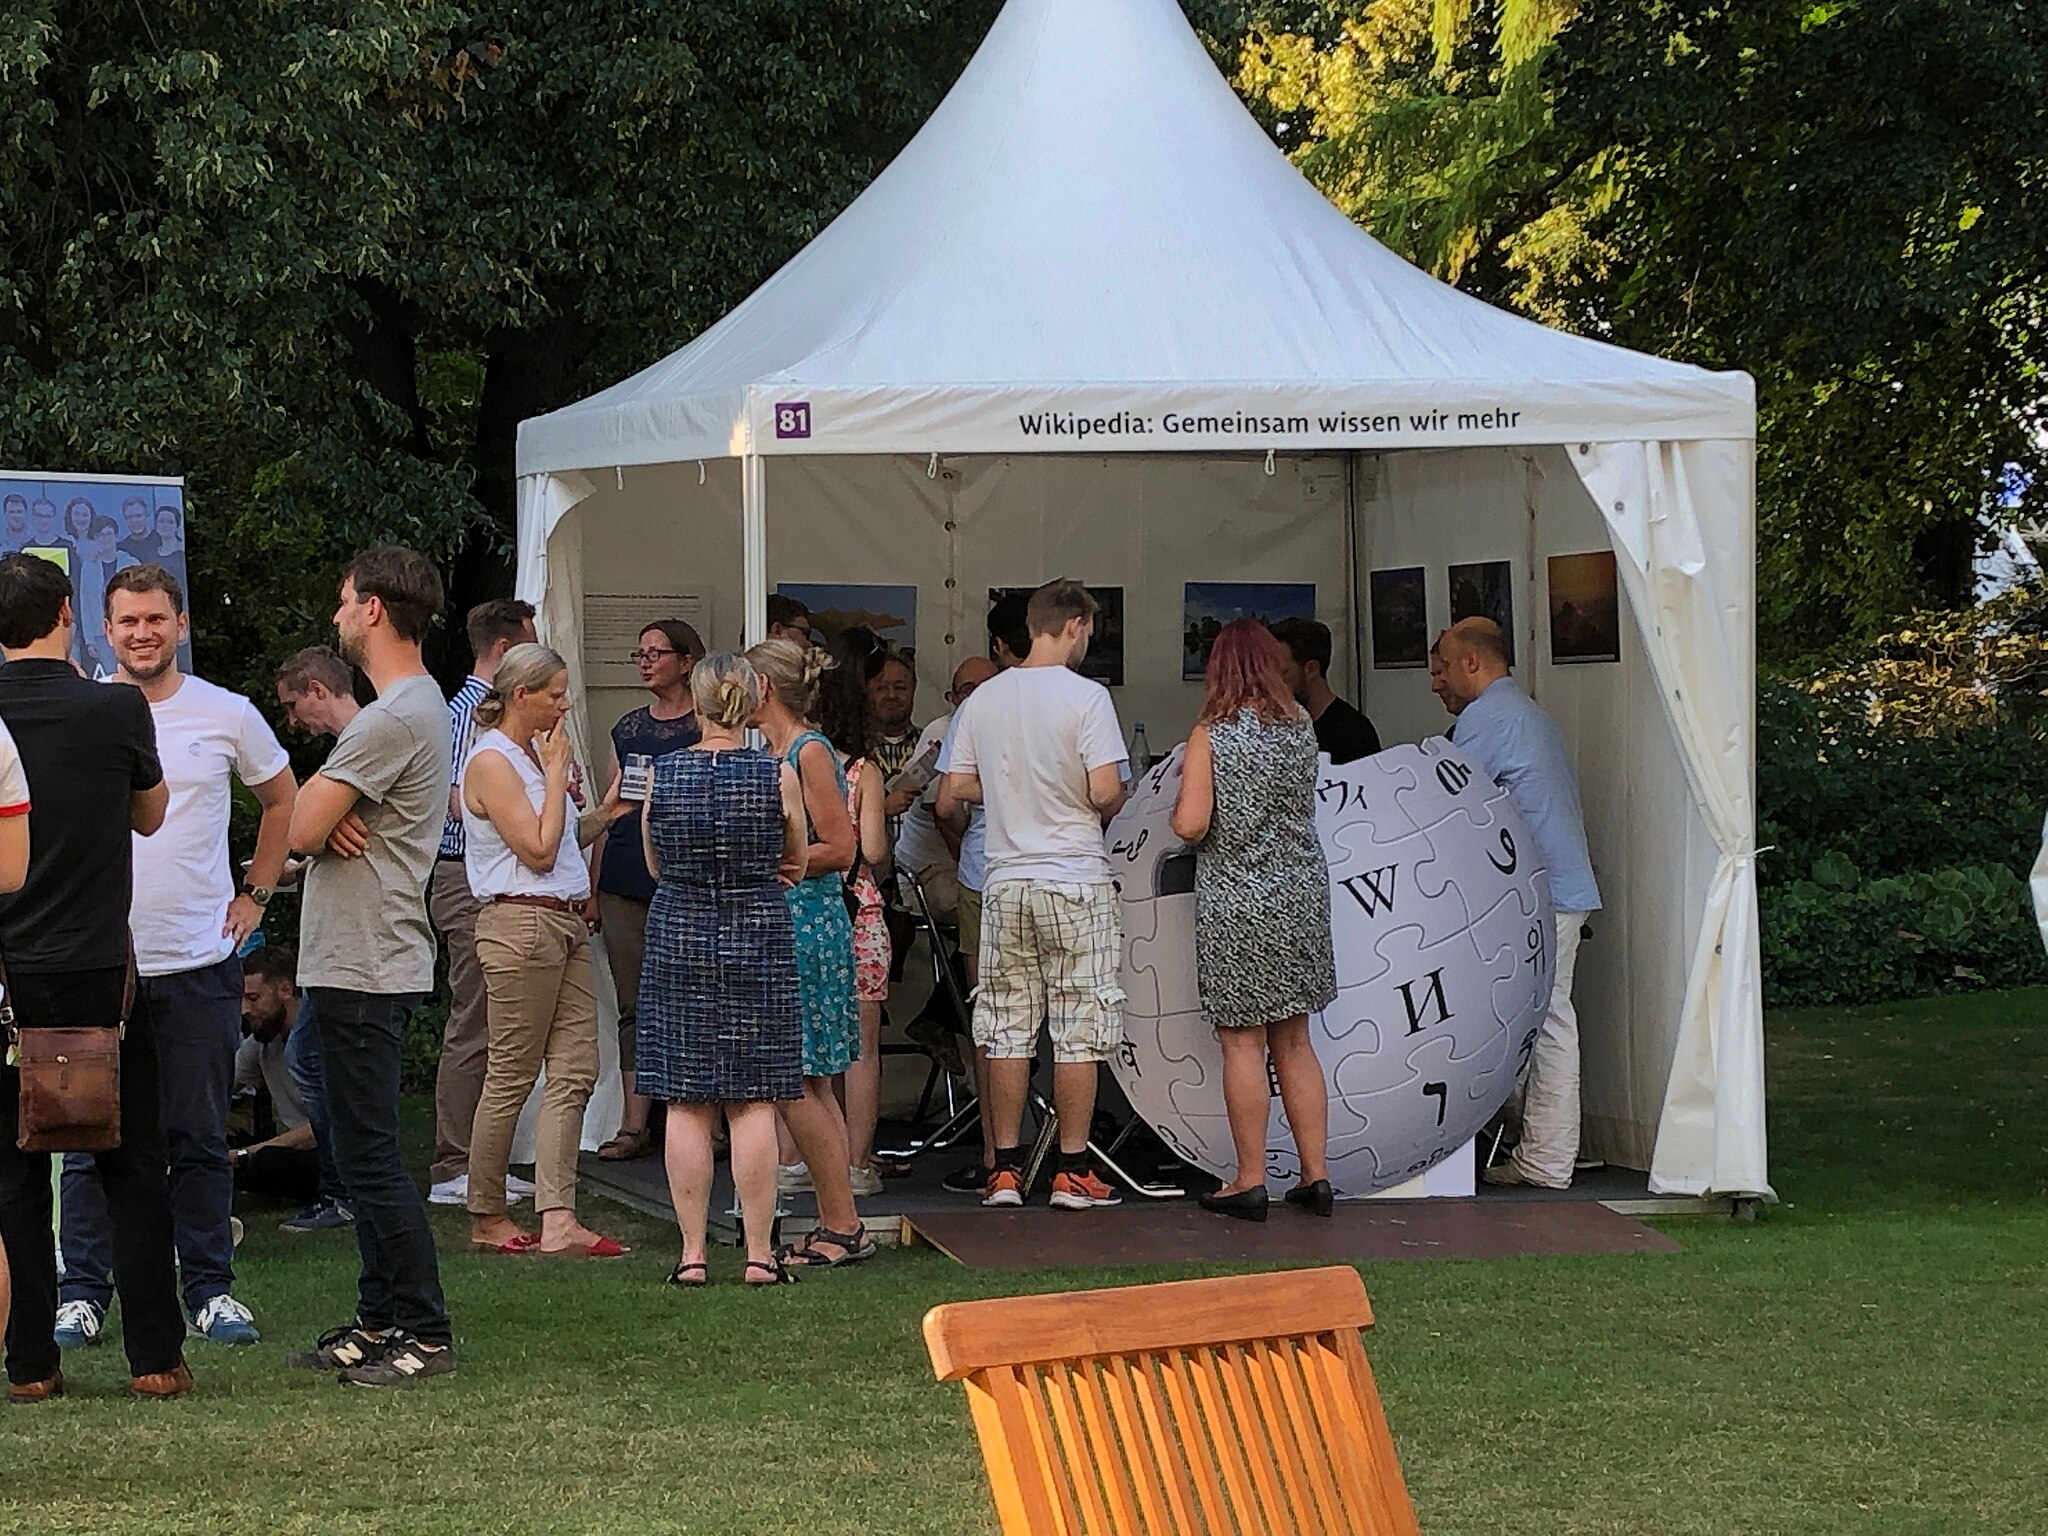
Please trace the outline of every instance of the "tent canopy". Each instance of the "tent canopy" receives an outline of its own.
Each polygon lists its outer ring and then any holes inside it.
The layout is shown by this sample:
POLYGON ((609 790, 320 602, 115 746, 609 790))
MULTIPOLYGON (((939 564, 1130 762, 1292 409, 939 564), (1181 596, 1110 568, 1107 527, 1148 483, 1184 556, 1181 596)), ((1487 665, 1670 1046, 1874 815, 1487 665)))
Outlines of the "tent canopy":
MULTIPOLYGON (((1178 649, 1183 579, 1315 582, 1317 613, 1363 654, 1373 645, 1359 593, 1373 568, 1510 557, 1530 688, 1565 714, 1582 773, 1614 759, 1618 725, 1645 735, 1640 758, 1588 809, 1610 913, 1582 977, 1600 1005, 1587 1038, 1611 1070, 1587 1121, 1649 1155, 1653 1189, 1767 1194, 1754 855, 1754 390, 1747 375, 1704 371, 1542 328, 1440 284, 1371 240, 1302 178, 1238 102, 1172 0, 1012 0, 930 123, 865 193, 763 287, 689 346, 616 386, 520 427, 519 586, 585 689, 585 595, 637 612, 695 582, 713 611, 761 633, 771 564, 780 579, 906 583, 945 648, 920 646, 920 672, 977 645, 982 592, 1068 570, 1128 587, 1134 668, 1121 702, 1153 706, 1182 684, 1178 649), (1605 530, 1639 646, 1608 672, 1554 665, 1536 642, 1547 555, 1585 548, 1605 530), (1268 456, 1266 491, 1246 484, 1245 453, 1268 456)), ((1431 703, 1421 674, 1373 669, 1374 704, 1419 730, 1431 703)))
POLYGON ((1745 374, 1715 374, 1547 329, 1469 297, 1419 271, 1361 231, 1297 172, 1238 101, 1172 0, 1012 0, 952 92, 902 154, 834 223, 754 294, 685 349, 591 398, 523 425, 518 446, 522 475, 744 454, 1368 449, 1754 436, 1753 386, 1745 374))

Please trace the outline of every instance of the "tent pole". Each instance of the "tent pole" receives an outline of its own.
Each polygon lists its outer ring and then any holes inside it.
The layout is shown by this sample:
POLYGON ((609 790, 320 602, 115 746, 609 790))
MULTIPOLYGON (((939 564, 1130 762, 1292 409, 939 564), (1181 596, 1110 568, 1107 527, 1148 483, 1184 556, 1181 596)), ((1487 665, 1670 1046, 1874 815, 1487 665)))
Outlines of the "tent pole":
POLYGON ((1359 451, 1353 450, 1345 455, 1345 569, 1348 634, 1346 638, 1350 664, 1350 696, 1361 710, 1368 708, 1365 691, 1366 673, 1366 619, 1360 608, 1358 498, 1359 451))
POLYGON ((743 575, 745 595, 745 643, 750 647, 765 639, 767 630, 767 548, 765 496, 765 461, 759 453, 749 452, 743 458, 743 575))

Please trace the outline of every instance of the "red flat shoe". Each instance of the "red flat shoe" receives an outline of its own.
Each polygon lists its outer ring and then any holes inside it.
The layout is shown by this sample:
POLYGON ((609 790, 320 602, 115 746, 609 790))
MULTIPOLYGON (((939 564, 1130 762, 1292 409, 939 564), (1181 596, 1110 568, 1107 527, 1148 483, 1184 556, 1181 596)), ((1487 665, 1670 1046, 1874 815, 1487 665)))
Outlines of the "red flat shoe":
POLYGON ((538 1233, 522 1233, 518 1237, 496 1244, 480 1240, 471 1240, 471 1249, 476 1252, 509 1256, 515 1256, 529 1254, 539 1247, 540 1239, 538 1233))
POLYGON ((606 1259, 624 1257, 633 1250, 609 1237, 599 1237, 594 1243, 573 1245, 560 1249, 539 1249, 541 1256, 549 1258, 587 1258, 606 1259))

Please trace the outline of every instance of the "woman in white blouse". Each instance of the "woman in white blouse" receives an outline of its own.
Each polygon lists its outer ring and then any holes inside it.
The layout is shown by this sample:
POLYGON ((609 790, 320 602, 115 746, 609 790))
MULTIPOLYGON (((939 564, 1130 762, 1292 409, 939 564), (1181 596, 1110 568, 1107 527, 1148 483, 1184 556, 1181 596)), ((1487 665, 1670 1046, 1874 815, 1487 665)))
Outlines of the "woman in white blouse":
POLYGON ((570 805, 572 749, 564 719, 569 701, 566 663, 548 647, 525 643, 508 651, 474 717, 479 732, 461 773, 468 882, 482 906, 476 925, 476 949, 487 984, 489 1037, 486 1076, 472 1131, 467 1202, 474 1249, 571 1257, 617 1257, 629 1250, 583 1226, 576 1217, 576 1172, 584 1111, 598 1074, 597 1012, 584 906, 592 886, 582 850, 624 813, 616 780, 598 808, 578 815, 570 805), (517 1121, 543 1067, 547 1073, 537 1125, 535 1205, 542 1223, 539 1233, 524 1232, 507 1215, 506 1172, 517 1121))

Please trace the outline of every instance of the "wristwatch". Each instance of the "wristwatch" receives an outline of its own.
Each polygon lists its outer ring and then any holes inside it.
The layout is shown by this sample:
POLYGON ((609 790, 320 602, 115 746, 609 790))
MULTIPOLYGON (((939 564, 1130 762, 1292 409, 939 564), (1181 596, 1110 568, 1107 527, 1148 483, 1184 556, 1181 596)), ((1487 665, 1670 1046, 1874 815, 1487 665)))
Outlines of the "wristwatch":
POLYGON ((257 886, 245 880, 240 887, 240 894, 248 898, 260 908, 267 908, 275 892, 270 888, 257 886))

